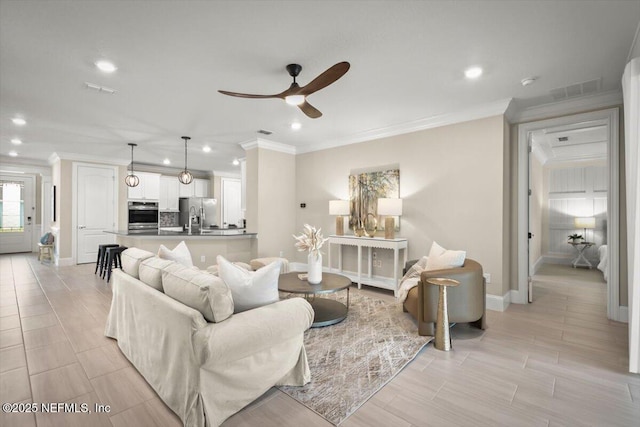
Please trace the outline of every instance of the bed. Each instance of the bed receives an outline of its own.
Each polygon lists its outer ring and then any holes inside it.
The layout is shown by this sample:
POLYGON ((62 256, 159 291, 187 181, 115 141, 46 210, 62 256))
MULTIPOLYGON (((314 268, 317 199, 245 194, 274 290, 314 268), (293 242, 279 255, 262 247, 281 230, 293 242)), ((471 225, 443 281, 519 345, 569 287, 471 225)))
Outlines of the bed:
POLYGON ((605 281, 608 281, 608 252, 607 245, 601 245, 598 249, 598 254, 600 262, 597 266, 598 269, 603 273, 605 281))

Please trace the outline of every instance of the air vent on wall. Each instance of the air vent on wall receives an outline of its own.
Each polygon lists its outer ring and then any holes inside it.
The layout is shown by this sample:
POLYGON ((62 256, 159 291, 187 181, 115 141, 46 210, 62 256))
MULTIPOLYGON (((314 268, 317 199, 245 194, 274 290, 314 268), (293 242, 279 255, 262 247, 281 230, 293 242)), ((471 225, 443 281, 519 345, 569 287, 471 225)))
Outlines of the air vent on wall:
POLYGON ((553 89, 549 92, 555 101, 558 101, 566 99, 585 95, 597 92, 601 89, 601 78, 574 84, 565 87, 553 89))
POLYGON ((558 140, 560 142, 565 142, 569 140, 569 137, 563 136, 565 137, 559 137, 558 140))
POLYGON ((261 129, 257 131, 259 132, 258 133, 265 135, 271 135, 273 132, 267 130, 261 129))

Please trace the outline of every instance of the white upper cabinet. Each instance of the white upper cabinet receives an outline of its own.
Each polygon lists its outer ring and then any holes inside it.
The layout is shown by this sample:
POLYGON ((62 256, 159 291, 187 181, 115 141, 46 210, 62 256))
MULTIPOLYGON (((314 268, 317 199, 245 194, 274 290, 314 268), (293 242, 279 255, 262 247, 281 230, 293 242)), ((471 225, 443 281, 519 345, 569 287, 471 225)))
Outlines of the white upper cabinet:
POLYGON ((179 186, 183 184, 178 181, 177 177, 171 176, 160 176, 160 186, 159 209, 161 211, 179 211, 179 186))
POLYGON ((135 172, 140 181, 137 187, 128 187, 128 199, 139 200, 153 200, 158 201, 160 196, 160 175, 158 174, 142 172, 135 172))
POLYGON ((207 179, 194 179, 195 187, 195 196, 198 197, 209 197, 209 180, 207 179))
POLYGON ((190 184, 186 185, 179 182, 179 197, 191 197, 195 196, 195 186, 194 179, 190 184))

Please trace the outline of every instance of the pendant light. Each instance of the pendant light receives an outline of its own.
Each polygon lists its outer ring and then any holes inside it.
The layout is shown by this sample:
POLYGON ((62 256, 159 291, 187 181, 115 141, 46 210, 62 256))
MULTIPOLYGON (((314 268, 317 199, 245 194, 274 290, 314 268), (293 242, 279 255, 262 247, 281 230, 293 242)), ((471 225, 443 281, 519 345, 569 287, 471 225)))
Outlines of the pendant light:
POLYGON ((181 183, 187 185, 191 183, 193 179, 193 177, 191 173, 187 170, 187 143, 191 138, 187 136, 182 136, 184 137, 180 137, 184 140, 185 148, 185 166, 184 171, 183 171, 178 174, 178 178, 181 183))
POLYGON ((139 183, 139 178, 134 174, 133 163, 134 163, 133 158, 133 151, 137 144, 133 143, 128 143, 129 146, 131 146, 131 159, 130 170, 129 174, 125 177, 125 182, 128 187, 136 187, 139 183))

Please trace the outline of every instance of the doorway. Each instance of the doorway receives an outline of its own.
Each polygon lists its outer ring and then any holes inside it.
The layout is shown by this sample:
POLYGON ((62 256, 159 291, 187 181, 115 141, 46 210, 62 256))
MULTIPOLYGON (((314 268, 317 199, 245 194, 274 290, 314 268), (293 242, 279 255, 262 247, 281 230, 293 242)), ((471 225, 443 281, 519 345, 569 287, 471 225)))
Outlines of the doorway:
POLYGON ((111 243, 115 242, 115 235, 105 233, 105 231, 117 229, 117 205, 118 197, 116 179, 118 175, 117 167, 88 164, 73 163, 73 225, 74 257, 77 264, 96 262, 98 245, 111 243))
POLYGON ((235 225, 240 226, 240 222, 243 217, 241 209, 242 201, 241 181, 240 179, 221 177, 222 221, 223 227, 227 227, 230 225, 235 225))
MULTIPOLYGON (((554 132, 563 132, 572 131, 577 135, 595 130, 604 134, 606 147, 605 176, 600 177, 606 184, 606 214, 602 214, 599 222, 607 244, 609 261, 605 274, 608 278, 607 287, 607 318, 620 321, 625 316, 621 313, 619 295, 619 144, 618 132, 619 122, 617 108, 592 112, 522 124, 518 126, 518 286, 518 290, 512 293, 512 301, 520 303, 527 303, 529 299, 530 279, 534 271, 534 265, 530 257, 530 237, 531 224, 529 191, 531 187, 530 147, 534 144, 535 137, 554 138, 554 132)), ((584 202, 585 194, 576 195, 572 203, 557 202, 572 207, 564 209, 565 227, 579 215, 596 217, 597 209, 592 201, 590 211, 586 213, 589 204, 584 202)), ((597 153, 588 151, 596 146, 592 145, 579 151, 584 168, 593 167, 597 169, 599 165, 590 165, 588 161, 594 161, 597 153)), ((567 140, 562 141, 558 140, 556 146, 558 152, 572 150, 567 140)), ((584 176, 584 171, 566 172, 575 176, 584 176)), ((596 239, 597 232, 594 228, 589 236, 596 239)), ((572 249, 565 244, 563 251, 572 249)), ((591 185, 591 191, 600 187, 591 185)), ((597 175, 598 171, 594 169, 593 174, 597 175)), ((560 236, 564 232, 560 229, 560 236)), ((571 177, 566 178, 571 181, 571 177)))
POLYGON ((0 178, 0 253, 4 254, 9 253, 31 252, 35 220, 35 204, 34 177, 21 175, 8 175, 2 174, 0 178))

